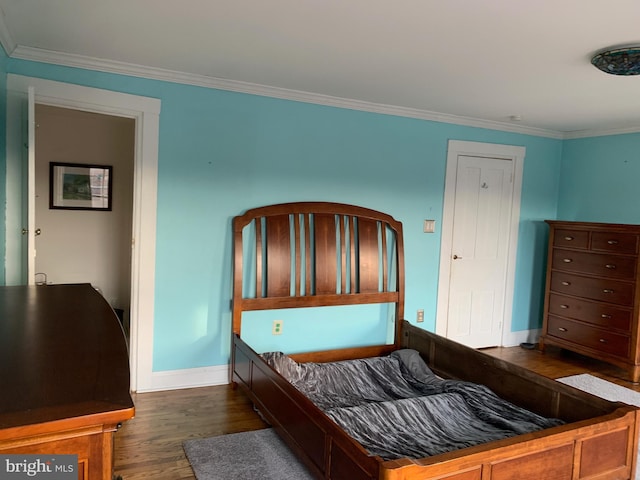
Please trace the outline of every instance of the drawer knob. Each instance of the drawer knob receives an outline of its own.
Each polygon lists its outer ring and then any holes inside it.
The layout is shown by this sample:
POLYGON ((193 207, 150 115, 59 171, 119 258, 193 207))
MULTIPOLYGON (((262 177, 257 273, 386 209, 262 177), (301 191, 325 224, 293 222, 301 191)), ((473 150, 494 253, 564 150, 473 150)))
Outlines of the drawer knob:
POLYGON ((609 294, 613 294, 614 292, 614 290, 610 289, 603 289, 603 293, 609 294))
POLYGON ((601 314, 601 318, 607 319, 611 319, 612 317, 611 315, 607 314, 601 314))
POLYGON ((562 332, 567 332, 567 329, 563 327, 558 327, 558 330, 562 332))
POLYGON ((609 240, 608 239, 607 244, 612 245, 617 245, 619 242, 616 240, 609 240))
POLYGON ((599 342, 605 344, 607 343, 607 340, 602 338, 601 339, 600 337, 599 342))
POLYGON ((568 309, 569 307, 569 306, 565 304, 561 304, 560 307, 562 309, 568 309))
POLYGON ((607 264, 604 266, 608 269, 615 269, 617 268, 615 264, 607 264))
POLYGON ((566 241, 570 241, 574 240, 574 237, 570 236, 565 236, 564 239, 566 241))
POLYGON ((567 281, 563 281, 560 283, 564 286, 568 286, 572 284, 571 283, 567 281))
POLYGON ((571 263, 572 261, 572 259, 568 258, 564 258, 563 261, 565 263, 571 263))

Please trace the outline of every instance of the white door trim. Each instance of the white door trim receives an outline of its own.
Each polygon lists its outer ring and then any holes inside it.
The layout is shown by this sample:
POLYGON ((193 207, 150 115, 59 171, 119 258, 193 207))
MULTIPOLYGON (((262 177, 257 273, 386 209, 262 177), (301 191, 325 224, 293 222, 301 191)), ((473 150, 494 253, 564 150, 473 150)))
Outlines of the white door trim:
POLYGON ((27 120, 27 176, 26 195, 27 207, 26 257, 27 271, 26 285, 35 285, 35 258, 36 254, 35 243, 35 199, 36 195, 35 164, 35 133, 36 129, 35 110, 35 92, 33 87, 28 87, 27 120))
POLYGON ((502 338, 511 331, 513 301, 515 286, 515 272, 517 251, 523 169, 526 151, 524 147, 453 140, 449 140, 447 159, 442 227, 436 321, 436 333, 446 337, 448 318, 450 263, 452 249, 456 180, 459 156, 464 155, 468 156, 509 159, 514 162, 514 172, 512 206, 509 231, 507 274, 505 293, 504 318, 502 330, 502 338))
MULTIPOLYGON (((131 118, 135 119, 134 195, 133 210, 131 324, 130 355, 131 377, 131 387, 133 391, 148 389, 152 383, 153 335, 155 274, 157 183, 160 101, 156 99, 18 75, 8 74, 7 79, 7 112, 16 111, 9 103, 15 103, 16 99, 25 98, 29 87, 34 87, 36 103, 131 118)), ((15 156, 20 154, 20 148, 15 146, 15 131, 20 132, 20 126, 11 125, 17 120, 7 115, 7 163, 16 164, 15 156)), ((7 205, 7 209, 20 209, 21 205, 7 205)), ((7 184, 17 179, 7 177, 7 184)))

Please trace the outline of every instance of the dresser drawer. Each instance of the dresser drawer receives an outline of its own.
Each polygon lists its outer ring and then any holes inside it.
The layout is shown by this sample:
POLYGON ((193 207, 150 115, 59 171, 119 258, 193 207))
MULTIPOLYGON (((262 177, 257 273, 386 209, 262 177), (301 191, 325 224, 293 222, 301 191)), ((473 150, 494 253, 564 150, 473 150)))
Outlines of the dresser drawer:
POLYGON ((589 242, 589 232, 587 231, 556 229, 554 237, 554 246, 577 248, 587 249, 589 242))
POLYGON ((636 267, 637 261, 636 257, 617 255, 602 253, 596 253, 568 250, 557 248, 552 252, 552 268, 558 270, 570 271, 584 273, 613 278, 617 278, 633 280, 636 275, 636 267))
POLYGON ((593 232, 591 240, 591 249, 595 251, 606 251, 622 253, 636 254, 638 250, 638 236, 633 234, 618 233, 610 232, 593 232))
POLYGON ((555 271, 551 273, 551 290, 555 292, 621 305, 632 306, 634 299, 634 284, 625 282, 618 280, 584 277, 579 275, 555 271))
POLYGON ((628 357, 630 344, 629 337, 624 335, 613 333, 609 331, 579 323, 574 321, 551 316, 548 317, 548 335, 573 343, 613 355, 624 357, 628 357))
POLYGON ((596 302, 558 295, 552 293, 549 297, 549 303, 548 310, 550 314, 579 320, 602 327, 620 330, 626 332, 631 332, 632 310, 614 306, 609 304, 596 302))

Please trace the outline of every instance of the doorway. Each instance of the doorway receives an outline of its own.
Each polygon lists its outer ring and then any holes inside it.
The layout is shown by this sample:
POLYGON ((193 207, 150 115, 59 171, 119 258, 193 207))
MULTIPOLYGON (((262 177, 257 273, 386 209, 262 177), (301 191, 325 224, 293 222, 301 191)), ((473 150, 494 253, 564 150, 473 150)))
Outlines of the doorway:
POLYGON ((520 208, 520 196, 525 149, 521 147, 456 141, 449 141, 443 219, 436 329, 437 333, 474 348, 502 345, 504 333, 510 331, 515 275, 515 261, 520 208))
POLYGON ((35 103, 130 118, 135 121, 135 150, 133 184, 133 213, 131 247, 131 319, 130 345, 131 388, 134 392, 153 389, 153 330, 154 308, 157 189, 159 126, 161 101, 157 99, 12 74, 7 74, 7 203, 6 236, 7 253, 6 266, 7 285, 20 284, 22 268, 27 252, 22 251, 22 212, 28 209, 22 202, 24 142, 23 127, 29 123, 25 107, 29 90, 34 89, 35 103))
POLYGON ((128 333, 131 284, 131 251, 135 138, 135 119, 40 104, 35 104, 35 219, 36 233, 35 282, 39 284, 90 283, 100 292, 114 309, 128 333), (110 169, 108 210, 52 208, 50 204, 52 180, 50 167, 51 163, 82 165, 99 165, 110 169))

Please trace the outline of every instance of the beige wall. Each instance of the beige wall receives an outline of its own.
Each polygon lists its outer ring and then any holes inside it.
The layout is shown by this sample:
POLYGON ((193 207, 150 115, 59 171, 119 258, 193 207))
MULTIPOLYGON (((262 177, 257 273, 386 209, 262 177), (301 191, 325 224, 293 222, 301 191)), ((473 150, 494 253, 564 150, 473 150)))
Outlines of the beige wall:
MULTIPOLYGON (((113 307, 128 310, 130 302, 130 268, 135 130, 135 121, 131 119, 40 105, 36 105, 36 228, 41 229, 41 234, 36 237, 36 272, 46 272, 48 283, 90 283, 101 290, 105 297, 113 307), (113 169, 112 211, 94 211, 49 209, 49 162, 61 162, 102 165, 111 165, 113 169)), ((43 277, 37 274, 36 281, 43 277)))

